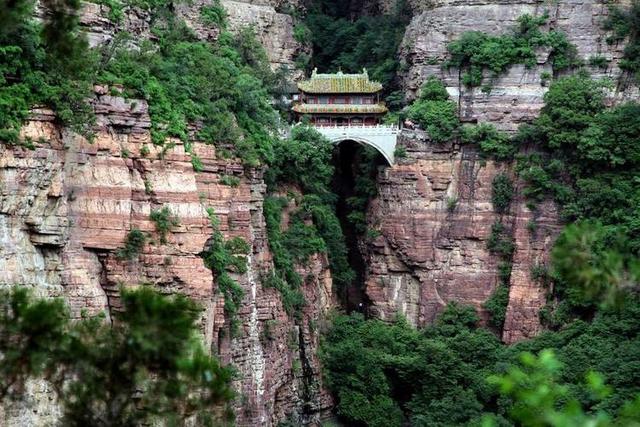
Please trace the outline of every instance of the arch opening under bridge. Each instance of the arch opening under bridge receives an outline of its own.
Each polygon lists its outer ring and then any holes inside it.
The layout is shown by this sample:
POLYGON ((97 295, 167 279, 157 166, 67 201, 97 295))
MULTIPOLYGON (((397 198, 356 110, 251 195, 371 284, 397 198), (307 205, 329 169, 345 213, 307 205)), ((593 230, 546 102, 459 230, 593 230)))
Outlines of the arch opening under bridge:
POLYGON ((397 143, 397 139, 399 131, 397 127, 393 126, 377 125, 379 126, 336 126, 332 127, 326 126, 318 126, 314 128, 333 143, 337 145, 345 141, 354 141, 360 144, 370 146, 379 151, 391 167, 395 162, 395 151, 397 143))

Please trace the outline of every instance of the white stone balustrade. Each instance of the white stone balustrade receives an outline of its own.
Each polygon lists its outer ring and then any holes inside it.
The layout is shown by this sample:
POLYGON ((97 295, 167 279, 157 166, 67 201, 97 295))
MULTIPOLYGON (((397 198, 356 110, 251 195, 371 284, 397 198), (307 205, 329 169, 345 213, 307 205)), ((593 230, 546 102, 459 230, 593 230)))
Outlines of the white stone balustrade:
POLYGON ((352 125, 348 126, 315 126, 316 130, 332 142, 338 144, 344 141, 351 140, 362 144, 371 146, 378 150, 385 158, 390 165, 393 165, 395 160, 394 156, 399 130, 397 126, 378 125, 372 126, 357 126, 352 125))

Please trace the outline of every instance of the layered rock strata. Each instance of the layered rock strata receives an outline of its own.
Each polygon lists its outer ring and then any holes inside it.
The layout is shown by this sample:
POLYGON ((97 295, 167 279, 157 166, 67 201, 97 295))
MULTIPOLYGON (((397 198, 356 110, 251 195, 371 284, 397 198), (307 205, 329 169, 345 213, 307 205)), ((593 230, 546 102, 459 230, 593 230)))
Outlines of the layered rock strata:
MULTIPOLYGON (((287 315, 276 290, 263 288, 261 278, 272 267, 261 206, 266 190, 260 170, 245 170, 239 161, 219 158, 213 146, 195 143, 192 150, 202 159, 203 171, 195 172, 190 157, 181 141, 168 141, 163 148, 151 144, 149 115, 145 101, 109 96, 104 88, 98 88, 94 103, 97 116, 97 136, 92 144, 56 125, 51 112, 39 110, 23 129, 23 134, 37 142, 34 151, 0 145, 0 284, 6 286, 20 284, 32 287, 41 295, 64 297, 73 315, 105 313, 109 315, 119 308, 119 287, 147 284, 166 294, 182 293, 194 299, 202 306, 201 332, 208 347, 226 363, 232 364, 239 370, 237 410, 238 425, 274 425, 289 416, 304 422, 312 421, 331 406, 331 400, 321 386, 317 353, 319 333, 315 327, 332 305, 332 286, 326 258, 320 255, 309 262, 303 289, 307 303, 299 322, 287 315), (235 276, 245 292, 238 316, 240 327, 238 333, 232 336, 215 280, 200 256, 213 232, 206 209, 213 208, 220 222, 220 229, 226 237, 241 237, 251 245, 247 274, 235 276), (131 260, 120 260, 115 253, 123 246, 128 231, 138 228, 150 237, 140 255, 131 260), (168 207, 181 223, 168 234, 166 244, 162 244, 150 215, 151 210, 168 207), (235 176, 241 181, 236 188, 221 183, 224 176, 235 176)), ((25 406, 38 413, 32 426, 56 411, 50 396, 34 393, 24 404, 8 409, 4 425, 25 425, 25 406)))
MULTIPOLYGON (((309 53, 309 47, 302 44, 294 37, 295 22, 293 17, 290 13, 296 12, 300 14, 304 13, 301 2, 291 1, 241 1, 221 0, 228 14, 229 27, 233 31, 238 31, 243 28, 251 27, 254 31, 266 50, 272 69, 276 70, 284 67, 294 72, 295 67, 295 60, 298 55, 303 52, 309 53)), ((300 71, 295 74, 300 75, 300 71)))
POLYGON ((408 97, 412 98, 429 75, 435 75, 444 81, 450 93, 458 99, 462 120, 470 122, 492 122, 502 129, 514 131, 520 124, 535 119, 544 103, 542 98, 548 87, 548 79, 544 79, 545 73, 553 75, 549 51, 540 50, 536 66, 529 68, 519 65, 513 66, 504 74, 493 80, 485 72, 485 82, 489 84, 490 90, 464 87, 461 82, 461 70, 443 66, 447 59, 447 44, 469 31, 479 31, 494 35, 505 34, 518 25, 517 18, 525 14, 539 16, 545 13, 549 14, 548 24, 542 29, 556 29, 564 32, 577 49, 578 54, 594 77, 608 77, 619 83, 613 97, 623 99, 638 97, 638 87, 633 85, 633 79, 618 68, 625 43, 610 45, 605 42, 609 34, 601 27, 608 14, 610 2, 602 0, 564 0, 552 3, 535 0, 524 0, 513 2, 485 0, 446 0, 432 1, 412 0, 415 15, 407 29, 404 39, 401 45, 400 58, 405 64, 402 80, 408 97), (591 57, 604 57, 608 64, 604 69, 588 65, 591 57))
POLYGON ((510 284, 510 296, 503 339, 510 342, 535 335, 541 329, 537 311, 545 304, 544 289, 531 278, 530 270, 535 265, 546 262, 546 256, 560 227, 555 207, 545 205, 536 211, 538 216, 528 208, 518 193, 508 213, 501 216, 494 211, 491 200, 493 179, 499 173, 512 174, 508 165, 482 160, 473 147, 432 143, 421 131, 403 131, 399 143, 407 148, 407 156, 392 167, 384 168, 378 174, 378 196, 371 204, 368 219, 371 228, 379 231, 379 236, 369 242, 365 289, 371 303, 370 311, 375 316, 390 320, 398 313, 404 315, 413 325, 420 326, 430 323, 449 301, 475 305, 485 322, 488 317, 482 306, 499 284, 498 267, 502 259, 488 251, 487 244, 493 223, 499 220, 516 240, 510 284), (529 221, 535 221, 538 230, 531 234, 529 221))

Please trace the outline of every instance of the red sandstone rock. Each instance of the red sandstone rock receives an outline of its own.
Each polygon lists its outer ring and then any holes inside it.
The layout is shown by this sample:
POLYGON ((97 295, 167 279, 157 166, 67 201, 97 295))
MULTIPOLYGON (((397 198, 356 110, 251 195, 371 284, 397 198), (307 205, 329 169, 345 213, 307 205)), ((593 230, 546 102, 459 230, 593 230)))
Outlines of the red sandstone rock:
MULTIPOLYGON (((196 143, 194 147, 205 167, 200 174, 193 170, 190 157, 180 142, 161 159, 158 148, 150 144, 148 110, 144 101, 130 101, 102 94, 95 101, 99 131, 93 144, 52 124, 53 115, 38 110, 37 119, 24 126, 23 133, 40 142, 34 151, 0 145, 0 285, 22 284, 35 286, 40 294, 65 297, 75 317, 84 310, 91 314, 120 310, 119 287, 149 284, 166 294, 183 293, 202 305, 202 333, 207 346, 225 362, 233 364, 240 373, 236 386, 241 399, 237 402, 237 424, 241 426, 275 425, 291 414, 307 422, 315 420, 332 407, 332 399, 322 387, 317 352, 319 332, 310 325, 320 323, 333 304, 331 279, 326 256, 311 259, 302 277, 315 277, 302 287, 308 301, 299 324, 286 314, 277 291, 263 288, 260 279, 272 267, 262 209, 266 189, 260 170, 246 171, 238 161, 217 158, 214 147, 196 143), (224 314, 222 296, 218 293, 213 276, 198 256, 213 232, 206 211, 210 206, 214 209, 225 237, 242 237, 252 246, 248 274, 235 276, 246 294, 239 311, 240 334, 230 338, 229 321, 224 314), (140 256, 133 260, 119 260, 115 253, 124 243, 127 234, 133 227, 144 231, 150 238, 140 256), (161 244, 149 213, 166 205, 179 219, 180 225, 167 235, 167 244, 161 244), (238 187, 224 186, 219 180, 228 173, 241 178, 238 187), (139 154, 144 143, 151 152, 145 159, 139 154), (307 378, 293 368, 298 365, 307 367, 307 378), (269 339, 265 339, 265 329, 269 329, 269 339)), ((56 412, 55 405, 43 397, 35 399, 39 417, 52 417, 56 412)))
MULTIPOLYGON (((379 196, 371 204, 369 215, 370 226, 379 230, 382 235, 368 246, 366 292, 372 303, 371 312, 383 319, 391 319, 400 312, 414 325, 424 325, 432 321, 450 300, 475 306, 484 320, 488 317, 481 306, 498 286, 498 259, 485 247, 492 225, 498 218, 491 204, 492 180, 505 167, 490 161, 482 161, 472 147, 458 148, 451 144, 433 144, 419 131, 405 131, 400 142, 407 147, 408 158, 380 172, 378 179, 379 196)), ((532 215, 524 206, 524 201, 519 199, 513 202, 512 213, 501 218, 504 224, 512 228, 516 241, 510 298, 503 339, 510 342, 535 335, 540 329, 538 311, 544 303, 544 290, 530 279, 531 266, 543 259, 559 229, 558 218, 552 205, 540 207, 547 214, 539 219, 539 234, 528 236, 527 223, 532 215)))

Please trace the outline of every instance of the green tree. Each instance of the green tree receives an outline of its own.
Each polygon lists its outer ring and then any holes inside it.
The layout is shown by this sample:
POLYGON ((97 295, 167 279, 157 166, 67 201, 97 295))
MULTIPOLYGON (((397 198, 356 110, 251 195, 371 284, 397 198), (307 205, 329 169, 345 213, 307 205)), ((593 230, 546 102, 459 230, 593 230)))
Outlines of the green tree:
MULTIPOLYGON (((509 417, 512 422, 525 427, 579 427, 584 426, 605 427, 619 424, 613 422, 611 415, 601 410, 591 414, 586 411, 578 400, 571 396, 569 385, 558 383, 562 366, 552 350, 544 350, 538 356, 525 352, 519 356, 520 364, 510 366, 506 374, 489 377, 489 381, 498 386, 502 395, 514 400, 509 412, 509 417)), ((585 376, 586 385, 595 400, 599 400, 609 395, 612 391, 604 383, 604 377, 590 370, 585 376)), ((625 421, 618 425, 637 425, 640 420, 635 410, 628 405, 620 415, 625 421)), ((483 426, 496 426, 495 417, 486 417, 483 426)), ((637 408, 638 403, 629 403, 637 408)))
POLYGON ((87 41, 78 26, 78 10, 81 2, 75 0, 67 0, 59 2, 44 1, 42 5, 45 11, 42 21, 35 21, 34 1, 20 1, 0 4, 0 88, 0 141, 11 144, 23 143, 29 146, 30 141, 21 141, 19 131, 23 123, 28 117, 30 108, 36 105, 44 105, 54 109, 58 121, 76 131, 90 137, 94 120, 92 112, 85 100, 90 94, 95 62, 95 56, 89 51, 87 41))
POLYGON ((56 355, 61 352, 64 344, 66 329, 68 325, 68 314, 64 303, 60 300, 34 300, 26 288, 16 288, 11 291, 3 290, 0 295, 0 401, 6 397, 18 398, 23 390, 25 383, 29 378, 50 375, 56 368, 56 355))
POLYGON ((554 267, 563 283, 568 297, 576 302, 583 301, 602 303, 608 305, 620 305, 622 299, 627 298, 630 292, 636 291, 640 285, 640 258, 634 255, 629 251, 628 244, 622 236, 611 236, 610 230, 600 224, 591 222, 583 222, 567 226, 559 238, 552 252, 552 259, 554 267))
POLYGON ((350 19, 349 2, 338 0, 322 0, 313 2, 309 12, 305 19, 305 24, 309 28, 313 50, 313 55, 308 65, 309 69, 317 68, 322 72, 335 72, 340 69, 345 72, 359 72, 366 67, 372 79, 382 83, 389 95, 397 88, 396 75, 401 64, 397 59, 397 52, 404 35, 405 28, 411 17, 407 1, 403 0, 396 2, 396 7, 388 14, 369 16, 362 16, 354 20, 350 19))
POLYGON ((459 122, 456 103, 450 101, 444 85, 436 78, 430 77, 424 84, 421 90, 420 97, 409 107, 407 116, 426 130, 429 135, 434 142, 441 143, 445 142, 454 137, 459 127, 459 122))
POLYGON ((183 296, 165 297, 144 286, 133 291, 121 290, 122 311, 112 313, 112 324, 100 317, 88 318, 72 322, 64 305, 60 300, 34 300, 27 291, 19 288, 4 294, 2 312, 0 316, 0 344, 3 356, 0 360, 0 369, 3 373, 1 396, 18 393, 28 377, 41 377, 53 383, 62 407, 62 424, 73 426, 91 426, 137 425, 160 421, 173 425, 182 425, 190 416, 202 425, 210 425, 217 420, 228 420, 232 415, 228 406, 234 394, 231 388, 232 371, 219 365, 217 360, 207 355, 198 338, 197 324, 200 310, 193 302, 183 296))

